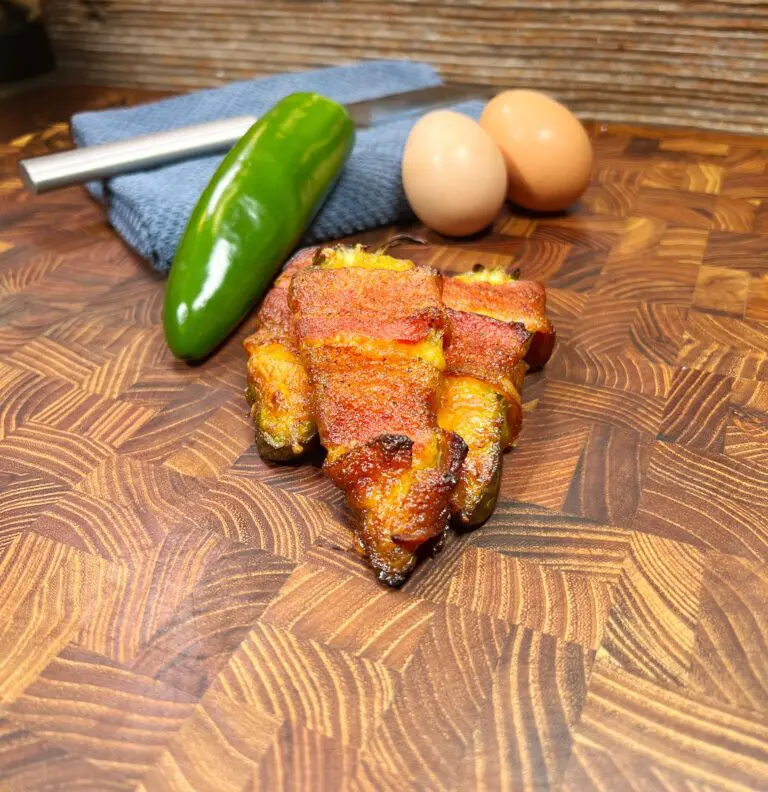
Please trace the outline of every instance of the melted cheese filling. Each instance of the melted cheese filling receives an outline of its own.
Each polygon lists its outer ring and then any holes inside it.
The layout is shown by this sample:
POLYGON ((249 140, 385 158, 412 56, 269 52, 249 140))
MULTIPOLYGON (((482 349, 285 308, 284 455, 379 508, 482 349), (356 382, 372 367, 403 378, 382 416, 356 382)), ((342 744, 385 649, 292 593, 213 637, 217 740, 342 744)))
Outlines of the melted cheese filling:
POLYGON ((326 248, 322 250, 322 258, 317 266, 324 269, 360 268, 364 269, 375 270, 406 271, 414 268, 415 264, 411 260, 399 259, 386 255, 368 251, 358 244, 354 247, 341 246, 332 248, 326 248))
POLYGON ((504 396, 490 385, 474 377, 462 376, 460 377, 447 377, 440 391, 440 406, 438 412, 438 425, 445 430, 453 432, 462 437, 471 449, 489 443, 498 432, 500 421, 506 412, 504 396))
POLYGON ((455 276, 455 280, 466 283, 488 283, 494 285, 503 285, 515 279, 502 267, 495 267, 488 269, 484 269, 475 270, 460 274, 455 276))

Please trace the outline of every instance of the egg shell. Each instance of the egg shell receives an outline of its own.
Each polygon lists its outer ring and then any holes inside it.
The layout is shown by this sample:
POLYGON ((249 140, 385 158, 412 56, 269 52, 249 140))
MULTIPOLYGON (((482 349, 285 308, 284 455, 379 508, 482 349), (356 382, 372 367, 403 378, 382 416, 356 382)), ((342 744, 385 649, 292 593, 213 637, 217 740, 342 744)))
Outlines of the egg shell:
POLYGON ((505 200, 507 183, 507 175, 503 157, 497 146, 481 126, 466 115, 447 110, 439 110, 427 114, 416 123, 407 139, 402 162, 402 177, 406 196, 414 212, 424 225, 446 236, 464 236, 480 231, 494 220, 505 200))
POLYGON ((480 124, 496 143, 504 156, 508 173, 508 197, 520 206, 537 211, 554 211, 564 209, 575 201, 585 190, 589 182, 593 164, 593 151, 588 135, 579 120, 562 104, 539 92, 527 90, 510 90, 497 95, 486 106, 481 117, 480 124))

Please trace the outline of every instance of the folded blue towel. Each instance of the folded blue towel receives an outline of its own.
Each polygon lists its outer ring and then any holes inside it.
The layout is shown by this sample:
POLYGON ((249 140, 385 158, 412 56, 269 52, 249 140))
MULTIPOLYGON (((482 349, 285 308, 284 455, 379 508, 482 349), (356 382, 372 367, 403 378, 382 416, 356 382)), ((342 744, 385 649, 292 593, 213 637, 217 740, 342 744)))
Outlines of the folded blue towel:
MULTIPOLYGON (((440 79, 429 65, 399 61, 372 61, 354 65, 287 74, 232 84, 135 107, 78 114, 72 118, 72 130, 76 145, 87 146, 234 116, 262 114, 284 96, 297 91, 312 91, 346 103, 439 84, 440 79)), ((112 178, 106 185, 98 181, 87 186, 93 196, 107 204, 110 221, 127 243, 161 272, 167 271, 195 203, 221 160, 222 154, 197 158, 149 170, 112 178)), ((305 235, 304 243, 323 241, 392 222, 409 213, 401 183, 400 170, 403 147, 415 119, 410 118, 359 131, 354 150, 338 183, 305 235)), ((465 102, 454 108, 478 118, 483 106, 478 102, 465 102)))

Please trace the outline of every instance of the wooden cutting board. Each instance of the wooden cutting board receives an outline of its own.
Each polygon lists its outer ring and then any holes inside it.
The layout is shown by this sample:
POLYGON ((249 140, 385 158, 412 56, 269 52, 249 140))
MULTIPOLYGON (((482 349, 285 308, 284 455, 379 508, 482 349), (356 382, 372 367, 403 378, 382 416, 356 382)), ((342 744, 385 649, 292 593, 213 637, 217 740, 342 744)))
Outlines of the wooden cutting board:
POLYGON ((209 362, 193 368, 174 361, 164 346, 160 323, 163 282, 127 251, 80 188, 33 199, 14 175, 16 158, 69 144, 64 120, 73 110, 123 99, 123 93, 92 90, 24 99, 30 133, 0 148, 0 789, 5 790, 490 790, 755 790, 768 783, 768 139, 620 126, 590 128, 598 157, 593 182, 578 208, 566 217, 527 217, 508 210, 487 235, 405 251, 453 273, 479 262, 521 267, 524 277, 545 280, 560 342, 548 368, 525 383, 525 424, 517 449, 506 457, 501 500, 492 520, 476 531, 452 536, 441 554, 423 564, 400 592, 384 589, 353 551, 339 496, 314 464, 286 468, 263 463, 254 449, 244 397, 243 331, 209 362))

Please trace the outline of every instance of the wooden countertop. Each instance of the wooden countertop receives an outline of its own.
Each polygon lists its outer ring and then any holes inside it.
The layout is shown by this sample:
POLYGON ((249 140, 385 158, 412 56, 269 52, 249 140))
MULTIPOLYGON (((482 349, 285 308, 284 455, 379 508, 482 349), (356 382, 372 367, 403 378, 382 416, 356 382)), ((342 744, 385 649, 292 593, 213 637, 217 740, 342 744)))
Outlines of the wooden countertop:
POLYGON ((208 363, 193 369, 171 359, 159 327, 163 283, 126 249, 79 187, 37 198, 25 194, 14 172, 17 157, 68 145, 65 120, 73 110, 141 98, 136 92, 50 89, 0 105, 0 682, 0 790, 10 790, 459 790, 756 790, 768 782, 768 139, 620 126, 591 128, 598 157, 594 180, 577 211, 566 217, 529 218, 508 212, 484 237, 410 250, 451 272, 479 261, 520 265, 525 277, 546 280, 560 343, 547 369, 526 382, 526 420, 518 448, 506 457, 500 506, 484 528, 456 536, 398 592, 383 589, 353 551, 338 495, 315 466, 270 467, 255 452, 244 397, 243 331, 208 363))

